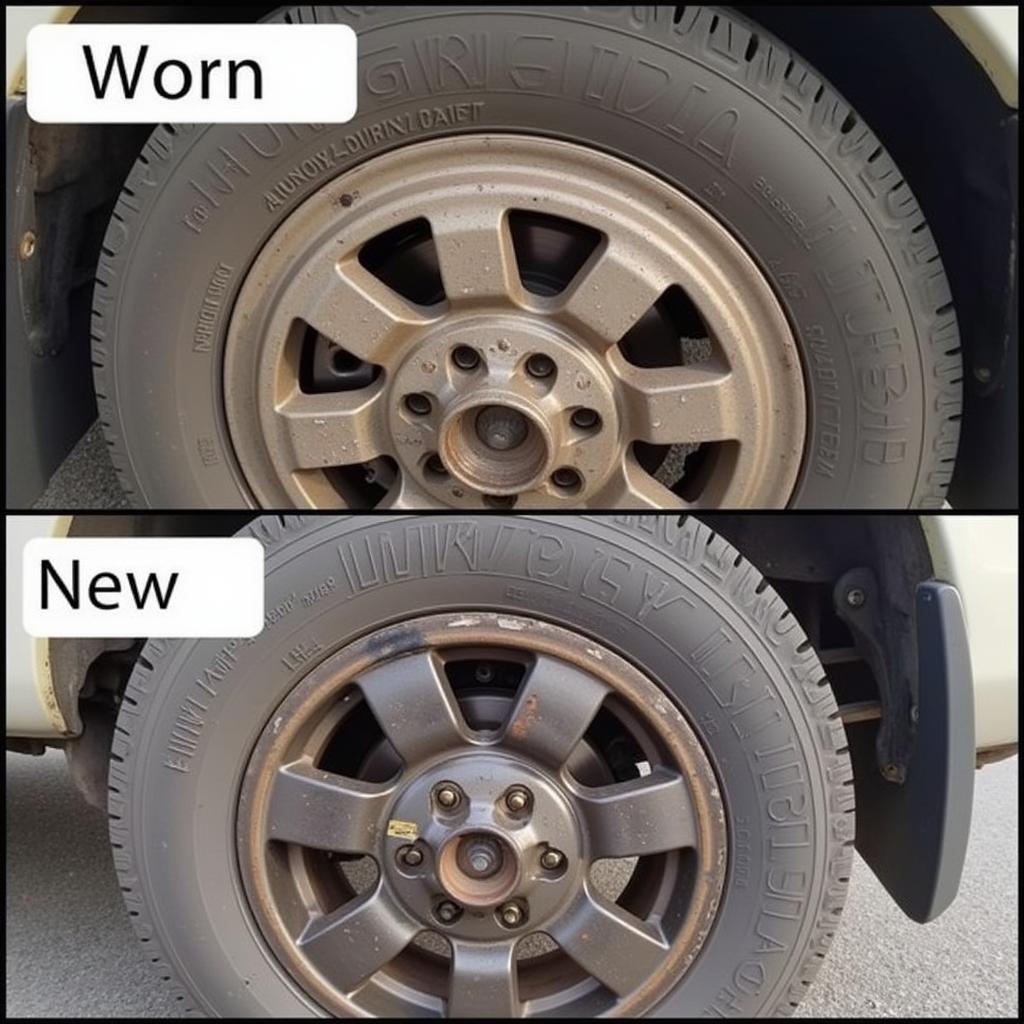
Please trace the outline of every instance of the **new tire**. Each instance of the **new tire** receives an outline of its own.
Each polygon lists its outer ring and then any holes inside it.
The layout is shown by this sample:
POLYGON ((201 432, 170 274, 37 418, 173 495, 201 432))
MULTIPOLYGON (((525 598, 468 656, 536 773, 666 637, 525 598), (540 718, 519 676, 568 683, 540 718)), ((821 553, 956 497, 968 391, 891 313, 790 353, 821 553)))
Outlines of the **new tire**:
POLYGON ((147 956, 186 1007, 219 1016, 598 1015, 787 1014, 795 1007, 829 947, 845 897, 854 835, 852 779, 842 726, 820 664, 792 615, 749 563, 695 519, 486 518, 259 519, 249 529, 267 548, 267 626, 254 641, 149 641, 126 688, 109 770, 111 837, 122 890, 147 956))

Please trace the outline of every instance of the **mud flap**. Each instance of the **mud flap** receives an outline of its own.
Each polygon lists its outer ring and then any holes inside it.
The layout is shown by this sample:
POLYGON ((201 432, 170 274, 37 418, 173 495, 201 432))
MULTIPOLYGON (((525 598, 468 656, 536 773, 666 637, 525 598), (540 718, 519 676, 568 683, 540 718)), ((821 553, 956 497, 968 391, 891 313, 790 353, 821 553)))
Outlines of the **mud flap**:
POLYGON ((963 609, 958 590, 949 584, 932 581, 919 584, 915 596, 920 698, 915 740, 904 784, 886 782, 877 769, 874 747, 875 725, 866 723, 848 729, 854 762, 857 809, 857 849, 903 912, 921 924, 935 919, 953 902, 959 886, 970 830, 975 764, 973 687, 963 609))

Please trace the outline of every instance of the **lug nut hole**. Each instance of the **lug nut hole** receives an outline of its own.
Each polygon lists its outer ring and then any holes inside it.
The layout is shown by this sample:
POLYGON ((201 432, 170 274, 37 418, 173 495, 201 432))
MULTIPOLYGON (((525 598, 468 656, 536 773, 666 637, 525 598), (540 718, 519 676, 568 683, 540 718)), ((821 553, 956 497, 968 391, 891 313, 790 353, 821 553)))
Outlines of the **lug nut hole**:
POLYGON ((454 364, 457 368, 465 372, 469 372, 477 368, 480 362, 480 357, 478 352, 474 348, 464 345, 459 345, 452 352, 451 357, 454 364))
POLYGON ((510 509, 514 507, 518 497, 514 495, 485 495, 483 499, 484 506, 494 509, 510 509))
POLYGON ((436 452, 427 457, 424 464, 424 470, 428 476, 439 478, 444 478, 448 477, 449 473, 440 457, 436 452))
POLYGON ((571 421, 572 425, 578 429, 590 432, 598 430, 601 425, 601 417, 595 410, 588 408, 579 408, 572 414, 571 421))
POLYGON ((405 407, 410 414, 417 416, 423 416, 427 415, 431 412, 432 406, 431 400, 425 394, 419 393, 413 393, 405 396, 404 403, 405 407))
POLYGON ((529 375, 537 379, 545 379, 550 377, 555 373, 556 367, 554 361, 548 356, 541 353, 535 353, 528 358, 526 364, 526 370, 529 375))
POLYGON ((582 479, 579 473, 574 469, 570 467, 560 467, 554 471, 551 477, 551 481, 554 486, 563 492, 571 494, 576 493, 582 488, 582 479))

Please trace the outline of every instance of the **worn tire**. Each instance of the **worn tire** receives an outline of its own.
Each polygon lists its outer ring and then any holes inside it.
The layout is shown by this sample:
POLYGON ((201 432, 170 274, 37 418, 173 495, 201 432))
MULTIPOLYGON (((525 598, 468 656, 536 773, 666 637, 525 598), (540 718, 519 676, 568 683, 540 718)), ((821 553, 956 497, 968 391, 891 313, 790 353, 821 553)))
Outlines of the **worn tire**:
POLYGON ((961 400, 961 354, 949 286, 931 233, 907 183, 870 129, 813 68, 764 31, 730 11, 699 7, 481 8, 293 8, 275 17, 298 21, 344 19, 357 29, 364 58, 359 114, 350 124, 313 128, 159 126, 147 143, 115 208, 99 262, 94 306, 93 357, 100 417, 120 479, 138 504, 156 507, 235 507, 255 504, 234 457, 223 411, 220 357, 232 300, 259 247, 294 208, 333 175, 403 142, 451 133, 435 113, 455 102, 471 104, 471 121, 456 130, 529 132, 581 141, 641 164, 685 190, 735 232, 772 280, 801 347, 808 390, 807 442, 793 507, 940 507, 955 461, 961 400), (487 47, 491 77, 482 82, 475 60, 487 47), (399 133, 388 124, 418 124, 424 111, 432 126, 399 133), (565 67, 564 75, 541 74, 547 60, 565 67), (529 73, 508 65, 521 48, 529 73), (441 46, 464 56, 442 62, 441 46))
POLYGON ((268 626, 254 641, 150 641, 144 648, 121 703, 109 774, 110 833, 120 885, 145 954, 187 1009, 222 1016, 301 1016, 321 1012, 289 979, 262 940, 246 907, 234 852, 234 817, 242 774, 256 736, 303 673, 344 644, 383 623, 444 610, 493 609, 543 618, 603 642, 644 671, 679 705, 703 744, 717 774, 728 818, 728 869, 717 918, 697 959, 655 1013, 669 1016, 789 1014, 803 996, 833 938, 848 885, 854 835, 852 774, 842 725, 818 658, 791 613, 752 565, 696 518, 623 518, 394 517, 258 519, 246 530, 266 546, 268 626), (696 650, 712 637, 742 652, 749 681, 732 684, 710 658, 696 668, 696 650), (183 707, 193 709, 194 751, 169 755, 167 745, 183 707), (378 577, 343 572, 338 551, 377 557, 378 577), (298 646, 317 653, 297 674, 281 658, 298 646), (307 606, 300 598, 333 574, 335 585, 307 606), (397 575, 387 568, 395 551, 411 553, 397 575))

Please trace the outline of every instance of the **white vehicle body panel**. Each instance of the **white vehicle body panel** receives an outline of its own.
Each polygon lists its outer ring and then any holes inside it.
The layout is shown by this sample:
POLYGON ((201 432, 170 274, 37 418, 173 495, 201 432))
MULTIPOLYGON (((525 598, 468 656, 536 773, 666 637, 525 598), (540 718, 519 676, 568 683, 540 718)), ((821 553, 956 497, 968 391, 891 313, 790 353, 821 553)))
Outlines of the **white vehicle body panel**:
MULTIPOLYGON (((933 8, 975 58, 992 81, 1005 102, 1016 109, 1018 105, 1018 7, 942 5, 933 8)), ((28 32, 33 25, 71 21, 78 12, 79 6, 28 6, 6 8, 7 43, 6 55, 7 96, 25 91, 25 45, 28 32)))
POLYGON ((921 517, 936 577, 956 586, 962 598, 967 626, 974 688, 976 748, 985 749, 1015 742, 1018 738, 1018 518, 1014 516, 976 516, 946 515, 921 517))
POLYGON ((23 737, 53 737, 67 734, 69 730, 55 699, 50 671, 48 640, 30 637, 21 626, 22 586, 22 550, 28 540, 39 537, 67 535, 71 520, 69 516, 6 516, 6 599, 5 710, 7 735, 23 737))

